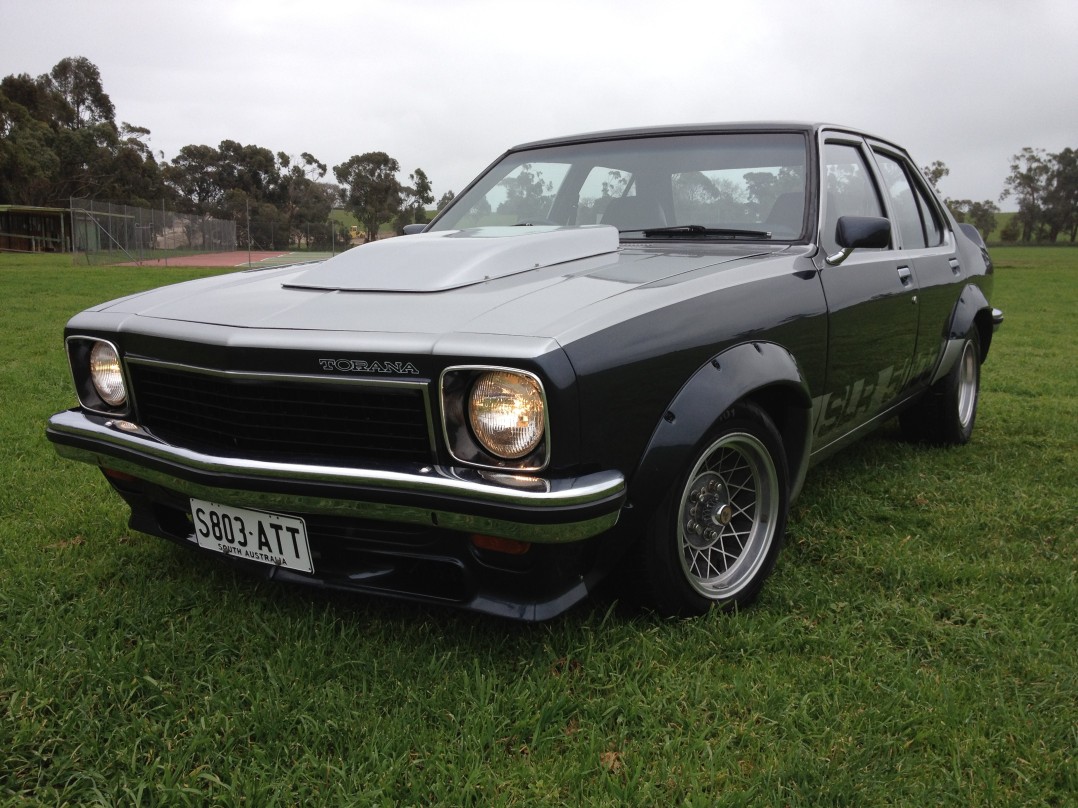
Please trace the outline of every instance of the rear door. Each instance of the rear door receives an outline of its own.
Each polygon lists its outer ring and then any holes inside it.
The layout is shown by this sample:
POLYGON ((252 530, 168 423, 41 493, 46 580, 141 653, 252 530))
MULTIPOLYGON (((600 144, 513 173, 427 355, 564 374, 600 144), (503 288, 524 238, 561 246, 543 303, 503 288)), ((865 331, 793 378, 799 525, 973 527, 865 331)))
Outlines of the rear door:
POLYGON ((954 236, 919 174, 906 156, 877 143, 873 148, 874 157, 884 186, 904 262, 912 267, 918 290, 919 321, 917 343, 910 381, 911 385, 926 383, 944 348, 962 271, 956 253, 954 236))
MULTIPOLYGON (((855 250, 840 266, 821 265, 820 275, 829 311, 828 362, 824 395, 816 400, 815 438, 818 449, 838 439, 896 402, 906 389, 915 352, 918 329, 918 288, 911 261, 897 247, 899 241, 892 221, 891 248, 855 250)), ((838 251, 835 233, 838 218, 845 215, 888 217, 888 210, 871 155, 863 139, 837 135, 826 137, 821 148, 823 197, 820 241, 827 255, 838 251)))

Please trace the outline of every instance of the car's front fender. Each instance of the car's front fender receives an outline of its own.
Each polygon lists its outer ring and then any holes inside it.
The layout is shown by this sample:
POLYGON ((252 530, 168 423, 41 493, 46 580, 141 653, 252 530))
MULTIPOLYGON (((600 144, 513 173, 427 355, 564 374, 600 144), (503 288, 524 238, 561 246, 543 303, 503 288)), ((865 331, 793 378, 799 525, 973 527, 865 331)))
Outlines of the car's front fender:
POLYGON ((672 483, 682 472, 693 451, 711 432, 725 411, 740 400, 751 399, 769 414, 783 438, 790 474, 791 496, 797 496, 807 470, 811 435, 811 398, 808 385, 794 357, 780 345, 760 341, 740 344, 725 350, 695 372, 672 400, 655 428, 629 485, 629 503, 643 515, 651 513, 659 504, 672 483))

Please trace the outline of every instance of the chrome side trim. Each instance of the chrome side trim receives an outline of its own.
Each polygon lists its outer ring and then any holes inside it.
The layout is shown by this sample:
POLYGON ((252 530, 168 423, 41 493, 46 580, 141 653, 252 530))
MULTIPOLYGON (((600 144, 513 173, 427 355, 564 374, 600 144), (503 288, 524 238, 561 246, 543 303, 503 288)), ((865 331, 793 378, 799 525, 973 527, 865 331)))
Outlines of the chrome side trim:
POLYGON ((427 525, 455 530, 486 533, 540 543, 556 543, 580 540, 605 531, 617 522, 625 492, 625 477, 614 470, 575 478, 542 478, 546 485, 535 486, 535 478, 523 478, 517 485, 510 474, 493 479, 468 470, 423 466, 409 472, 268 462, 213 456, 167 445, 131 422, 92 417, 74 409, 50 417, 47 432, 61 456, 127 473, 185 495, 233 505, 299 513, 315 513, 427 525), (352 487, 352 497, 326 497, 203 484, 189 479, 190 474, 215 474, 240 481, 263 481, 276 487, 291 482, 352 487), (379 493, 441 496, 454 499, 460 507, 405 505, 377 501, 379 493), (467 512, 468 506, 521 508, 520 519, 498 518, 467 512), (564 521, 535 520, 535 511, 552 513, 565 509, 564 521), (573 513, 573 508, 588 510, 586 514, 573 513))

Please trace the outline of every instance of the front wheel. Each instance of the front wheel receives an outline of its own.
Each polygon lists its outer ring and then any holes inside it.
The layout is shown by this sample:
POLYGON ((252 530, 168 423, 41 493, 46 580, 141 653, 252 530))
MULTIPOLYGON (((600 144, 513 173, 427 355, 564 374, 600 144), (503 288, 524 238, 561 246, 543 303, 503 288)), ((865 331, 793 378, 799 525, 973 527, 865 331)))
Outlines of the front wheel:
POLYGON ((788 474, 781 438, 765 412, 751 405, 739 405, 725 413, 717 428, 703 443, 654 516, 641 546, 641 574, 652 605, 661 613, 669 615, 699 615, 716 605, 723 608, 745 605, 754 600, 773 567, 784 537, 788 507, 788 474))

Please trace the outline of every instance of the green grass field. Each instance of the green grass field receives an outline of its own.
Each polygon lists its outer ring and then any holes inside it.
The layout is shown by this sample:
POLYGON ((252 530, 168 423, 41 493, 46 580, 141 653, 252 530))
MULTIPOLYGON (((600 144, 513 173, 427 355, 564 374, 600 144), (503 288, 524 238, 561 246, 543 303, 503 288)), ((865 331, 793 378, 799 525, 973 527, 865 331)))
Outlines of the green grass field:
POLYGON ((125 527, 125 508, 94 469, 58 459, 42 434, 47 416, 75 403, 60 342, 63 322, 86 305, 209 271, 170 269, 71 267, 63 257, 0 256, 3 309, 0 428, 4 450, 0 507, 0 803, 7 805, 753 805, 1068 806, 1078 796, 1078 376, 1073 355, 1078 336, 1078 249, 999 248, 995 303, 1007 313, 983 373, 983 393, 974 440, 960 450, 913 447, 900 442, 893 426, 813 470, 792 516, 788 544, 760 602, 750 610, 691 621, 662 620, 599 596, 554 622, 531 627, 469 614, 265 584, 125 527))

